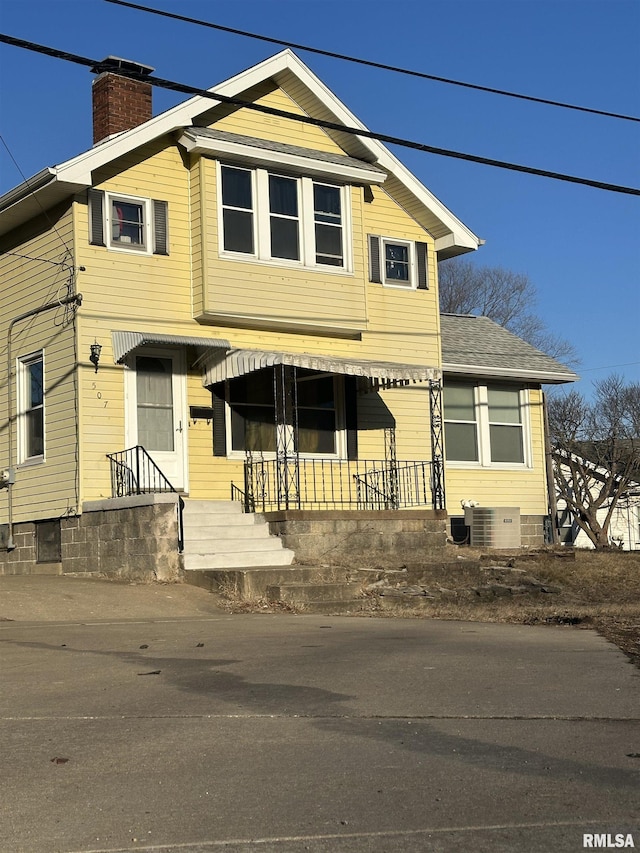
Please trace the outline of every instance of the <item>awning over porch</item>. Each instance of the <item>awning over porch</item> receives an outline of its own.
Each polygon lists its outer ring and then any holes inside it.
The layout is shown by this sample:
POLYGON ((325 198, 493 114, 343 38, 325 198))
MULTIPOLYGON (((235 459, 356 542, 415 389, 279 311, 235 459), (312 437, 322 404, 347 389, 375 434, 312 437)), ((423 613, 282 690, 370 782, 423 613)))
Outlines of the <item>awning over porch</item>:
POLYGON ((227 351, 232 347, 227 339, 210 338, 194 336, 184 336, 134 331, 112 331, 112 337, 113 355, 115 363, 119 364, 123 363, 129 354, 134 350, 144 346, 192 346, 203 350, 218 351, 227 351))
POLYGON ((225 380, 236 378, 259 370, 284 364, 301 368, 330 373, 367 378, 378 384, 385 386, 399 385, 440 379, 441 373, 438 368, 423 365, 369 360, 314 354, 242 349, 235 349, 226 353, 212 352, 205 355, 203 367, 203 384, 208 387, 225 380))

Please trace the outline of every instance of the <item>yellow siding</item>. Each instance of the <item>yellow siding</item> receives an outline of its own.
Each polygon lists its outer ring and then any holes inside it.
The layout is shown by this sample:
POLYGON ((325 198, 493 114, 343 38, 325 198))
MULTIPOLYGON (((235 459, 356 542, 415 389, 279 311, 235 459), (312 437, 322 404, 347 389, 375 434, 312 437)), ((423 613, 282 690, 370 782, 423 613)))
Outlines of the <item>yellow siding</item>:
MULTIPOLYGON (((11 375, 13 399, 12 405, 13 453, 10 461, 7 416, 6 346, 8 329, 13 318, 67 295, 67 287, 71 279, 70 266, 72 262, 72 232, 70 207, 66 206, 52 210, 3 238, 0 244, 0 335, 4 364, 0 372, 3 377, 0 387, 0 467, 16 464, 18 445, 15 417, 17 401, 15 369, 16 359, 44 349, 45 435, 45 458, 44 462, 19 464, 13 494, 13 521, 54 518, 76 508, 76 462, 75 371, 73 310, 60 307, 20 322, 13 326, 11 375), (65 262, 67 266, 57 266, 46 261, 65 262)), ((0 524, 8 520, 7 490, 0 490, 0 524)))
MULTIPOLYGON (((342 150, 321 128, 289 119, 268 115, 254 110, 240 109, 214 123, 215 129, 268 139, 274 141, 332 153, 345 154, 342 150)), ((255 100, 257 104, 300 115, 306 114, 292 98, 279 88, 255 100)))

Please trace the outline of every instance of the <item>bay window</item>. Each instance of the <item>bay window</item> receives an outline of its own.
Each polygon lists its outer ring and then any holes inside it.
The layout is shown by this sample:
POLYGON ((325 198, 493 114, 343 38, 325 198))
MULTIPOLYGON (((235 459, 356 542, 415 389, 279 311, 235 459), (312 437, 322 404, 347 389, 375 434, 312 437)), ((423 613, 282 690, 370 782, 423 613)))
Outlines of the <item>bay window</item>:
POLYGON ((331 266, 342 269, 348 269, 346 214, 348 207, 348 188, 319 181, 305 177, 293 177, 259 168, 252 169, 238 166, 221 165, 219 172, 221 188, 220 222, 221 236, 221 253, 226 254, 251 256, 259 260, 298 264, 307 267, 331 266))

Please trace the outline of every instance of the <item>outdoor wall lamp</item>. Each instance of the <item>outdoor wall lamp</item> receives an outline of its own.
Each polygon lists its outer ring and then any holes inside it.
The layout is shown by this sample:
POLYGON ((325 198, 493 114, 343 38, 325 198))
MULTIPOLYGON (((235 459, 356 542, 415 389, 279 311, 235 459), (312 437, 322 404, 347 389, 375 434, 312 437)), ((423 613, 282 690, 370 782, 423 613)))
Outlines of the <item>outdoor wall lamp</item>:
POLYGON ((95 341, 90 346, 90 360, 95 366, 95 372, 98 373, 98 367, 102 346, 95 341))

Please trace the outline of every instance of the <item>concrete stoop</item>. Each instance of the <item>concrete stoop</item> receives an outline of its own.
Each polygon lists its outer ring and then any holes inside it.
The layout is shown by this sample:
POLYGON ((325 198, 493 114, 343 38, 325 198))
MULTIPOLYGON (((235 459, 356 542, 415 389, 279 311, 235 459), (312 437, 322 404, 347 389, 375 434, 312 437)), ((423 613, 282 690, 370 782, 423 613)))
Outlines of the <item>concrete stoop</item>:
POLYGON ((183 514, 184 536, 184 569, 188 580, 191 572, 267 566, 289 566, 293 561, 295 552, 284 547, 280 537, 271 535, 268 525, 260 514, 244 514, 240 502, 222 501, 186 500, 183 514))
POLYGON ((354 581, 347 569, 341 572, 334 568, 311 566, 264 566, 217 570, 190 571, 184 575, 187 582, 226 596, 238 602, 265 601, 272 605, 280 604, 291 609, 306 612, 331 613, 360 610, 364 602, 362 595, 362 585, 358 578, 354 581))

